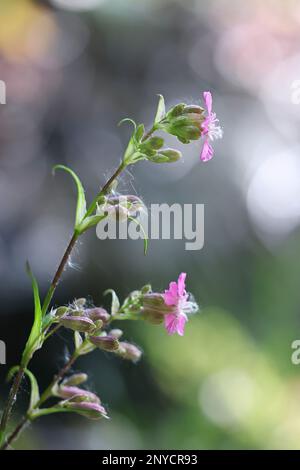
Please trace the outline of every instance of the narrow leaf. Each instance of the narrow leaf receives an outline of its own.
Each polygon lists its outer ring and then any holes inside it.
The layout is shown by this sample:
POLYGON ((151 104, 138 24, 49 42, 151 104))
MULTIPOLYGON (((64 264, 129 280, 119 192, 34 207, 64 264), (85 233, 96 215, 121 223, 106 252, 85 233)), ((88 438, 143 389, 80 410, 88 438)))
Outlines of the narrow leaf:
POLYGON ((120 303, 118 297, 116 293, 113 289, 109 289, 104 292, 104 295, 111 294, 112 296, 111 313, 112 316, 118 313, 120 307, 120 303))
POLYGON ((157 95, 159 96, 159 100, 156 114, 154 122, 156 124, 160 122, 162 120, 166 113, 164 97, 161 95, 157 95))
POLYGON ((75 230, 79 226, 86 212, 86 201, 84 191, 82 184, 80 180, 74 171, 67 167, 63 165, 56 165, 53 169, 54 171, 58 169, 64 170, 70 174, 74 180, 76 184, 77 190, 77 204, 76 208, 75 225, 75 230))
POLYGON ((42 330, 42 310, 37 281, 33 275, 28 262, 27 261, 26 268, 27 272, 31 280, 32 284, 33 293, 34 299, 34 322, 32 327, 31 332, 25 347, 22 358, 22 364, 26 365, 31 358, 33 354, 40 346, 40 338, 42 330))

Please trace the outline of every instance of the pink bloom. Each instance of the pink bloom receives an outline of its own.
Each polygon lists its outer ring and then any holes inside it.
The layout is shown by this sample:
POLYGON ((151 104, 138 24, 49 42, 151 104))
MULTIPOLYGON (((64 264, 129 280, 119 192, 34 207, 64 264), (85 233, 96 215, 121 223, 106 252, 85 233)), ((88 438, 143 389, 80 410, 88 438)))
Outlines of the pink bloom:
POLYGON ((198 308, 195 303, 188 301, 188 295, 185 289, 185 285, 186 273, 180 273, 177 283, 172 281, 169 285, 169 289, 164 291, 166 292, 163 295, 165 304, 170 307, 174 307, 174 311, 165 315, 164 320, 165 327, 168 333, 168 334, 172 335, 177 332, 180 336, 184 335, 185 324, 188 320, 186 313, 190 313, 198 308))
POLYGON ((222 128, 218 125, 219 121, 216 117, 216 114, 212 112, 212 97, 211 92, 207 91, 203 93, 203 97, 206 105, 207 112, 207 116, 202 125, 202 134, 204 137, 204 142, 200 158, 204 162, 209 161, 213 156, 214 151, 209 141, 213 141, 214 139, 218 139, 222 137, 223 133, 222 128))

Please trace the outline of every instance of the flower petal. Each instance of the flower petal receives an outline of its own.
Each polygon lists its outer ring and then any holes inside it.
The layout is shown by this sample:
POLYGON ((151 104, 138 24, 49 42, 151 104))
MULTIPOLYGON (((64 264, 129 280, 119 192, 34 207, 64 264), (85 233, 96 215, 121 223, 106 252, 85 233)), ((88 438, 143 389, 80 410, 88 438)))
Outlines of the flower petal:
POLYGON ((200 158, 203 162, 207 162, 208 161, 213 157, 213 153, 214 153, 213 149, 209 143, 207 139, 204 142, 202 150, 200 157, 200 158))
POLYGON ((179 314, 177 318, 177 333, 181 336, 185 335, 184 334, 184 330, 186 321, 188 320, 186 315, 184 314, 179 314))
POLYGON ((185 295, 185 286, 186 272, 185 274, 184 272, 179 275, 177 286, 178 286, 178 293, 179 297, 181 297, 185 295))
POLYGON ((203 94, 203 97, 207 108, 208 114, 211 114, 212 108, 212 97, 211 92, 207 91, 206 90, 203 94))
POLYGON ((178 290, 177 283, 173 281, 169 285, 169 289, 165 291, 164 296, 164 300, 166 305, 170 306, 173 305, 177 305, 178 301, 178 290))
POLYGON ((176 333, 177 329, 177 318, 176 314, 167 314, 165 317, 165 323, 164 321, 165 327, 169 335, 172 335, 176 333))

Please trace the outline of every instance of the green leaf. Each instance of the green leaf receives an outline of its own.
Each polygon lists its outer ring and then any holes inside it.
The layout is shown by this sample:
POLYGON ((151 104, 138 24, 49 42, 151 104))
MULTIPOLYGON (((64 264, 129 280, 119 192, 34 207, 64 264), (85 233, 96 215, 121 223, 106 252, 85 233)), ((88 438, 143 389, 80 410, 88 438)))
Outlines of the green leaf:
POLYGON ((112 296, 111 313, 112 316, 118 313, 118 312, 120 308, 120 303, 118 297, 116 293, 113 289, 109 289, 104 292, 104 295, 111 294, 112 296))
POLYGON ((31 332, 25 347, 22 358, 22 365, 26 366, 35 351, 40 348, 41 344, 42 322, 42 311, 40 298, 39 293, 38 285, 36 280, 31 271, 29 263, 27 261, 26 268, 28 274, 31 279, 34 299, 34 322, 32 327, 31 332))
POLYGON ((121 120, 118 124, 118 126, 122 125, 123 123, 128 122, 132 124, 134 128, 134 130, 135 132, 137 127, 135 121, 133 119, 129 118, 125 118, 121 120))
POLYGON ((155 118, 154 123, 157 124, 162 120, 166 113, 164 97, 161 95, 157 95, 159 96, 159 100, 156 114, 155 118))
POLYGON ((136 219, 132 217, 128 217, 128 221, 129 220, 133 222, 140 228, 142 233, 144 237, 143 239, 144 241, 144 255, 146 255, 148 248, 148 238, 146 233, 144 229, 142 224, 136 219))
POLYGON ((80 180, 73 170, 63 165, 55 165, 53 169, 54 171, 58 169, 59 169, 63 170, 67 172, 71 175, 75 182, 77 187, 77 204, 76 208, 75 225, 75 230, 77 230, 77 228, 80 224, 86 213, 86 201, 84 191, 82 184, 80 180))
POLYGON ((130 165, 128 164, 134 163, 134 157, 138 150, 138 146, 139 142, 137 139, 140 136, 141 132, 144 132, 141 126, 137 127, 136 122, 129 118, 126 118, 121 121, 120 121, 119 125, 125 123, 123 122, 128 122, 132 124, 134 128, 133 133, 130 139, 123 158, 124 163, 130 165))
POLYGON ((107 217, 106 213, 101 215, 94 215, 86 218, 81 222, 77 228, 77 233, 80 234, 81 234, 89 228, 97 224, 101 221, 107 217))
POLYGON ((83 342, 83 340, 79 332, 77 331, 75 331, 74 334, 74 339, 75 349, 78 350, 81 346, 83 342))
MULTIPOLYGON (((40 398, 39 387, 36 379, 34 375, 29 369, 25 369, 24 372, 28 377, 30 381, 31 385, 31 393, 30 398, 29 411, 31 411, 36 405, 39 402, 40 398)), ((9 371, 7 377, 7 381, 11 381, 16 372, 19 370, 20 366, 13 366, 9 371)))
POLYGON ((141 124, 136 128, 135 135, 135 139, 137 144, 141 142, 145 132, 145 128, 143 124, 141 124))

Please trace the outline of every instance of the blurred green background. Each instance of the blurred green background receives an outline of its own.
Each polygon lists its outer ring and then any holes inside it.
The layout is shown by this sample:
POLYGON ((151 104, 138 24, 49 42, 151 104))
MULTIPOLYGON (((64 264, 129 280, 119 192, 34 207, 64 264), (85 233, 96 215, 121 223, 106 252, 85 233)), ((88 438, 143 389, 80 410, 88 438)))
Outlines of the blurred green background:
MULTIPOLYGON (((143 323, 123 324, 128 339, 142 346, 145 357, 137 366, 98 352, 79 360, 75 369, 89 372, 91 389, 98 392, 112 419, 94 423, 79 416, 57 415, 41 419, 26 430, 16 447, 22 449, 257 449, 300 448, 300 366, 291 364, 292 342, 300 337, 300 231, 300 182, 299 139, 300 109, 292 98, 293 83, 300 78, 300 6, 298 1, 258 0, 245 3, 235 0, 139 0, 0 0, 0 79, 7 83, 7 105, 0 105, 0 286, 0 338, 7 344, 7 366, 0 366, 1 401, 8 391, 4 381, 8 368, 17 363, 32 321, 32 297, 24 266, 28 258, 44 293, 71 233, 74 207, 74 187, 66 175, 51 176, 51 167, 58 162, 71 166, 81 177, 90 198, 118 164, 129 135, 127 127, 117 128, 119 120, 128 116, 150 125, 159 92, 163 94, 169 107, 179 101, 200 102, 203 89, 213 91, 214 106, 224 130, 224 138, 215 145, 215 158, 208 164, 199 163, 200 143, 180 147, 185 159, 169 167, 141 163, 125 175, 120 186, 124 193, 137 193, 147 203, 205 203, 205 247, 200 251, 185 251, 183 241, 151 241, 147 257, 143 257, 142 241, 99 241, 93 231, 83 237, 54 299, 58 306, 78 297, 86 296, 107 307, 102 291, 113 287, 121 297, 150 281, 156 291, 163 289, 183 271, 188 272, 187 286, 201 306, 201 312, 189 321, 184 338, 168 337, 164 329, 143 323)), ((71 334, 60 333, 32 360, 31 370, 40 378, 41 388, 47 385, 72 347, 71 334)), ((29 397, 28 385, 24 382, 17 413, 21 414, 29 397)))

